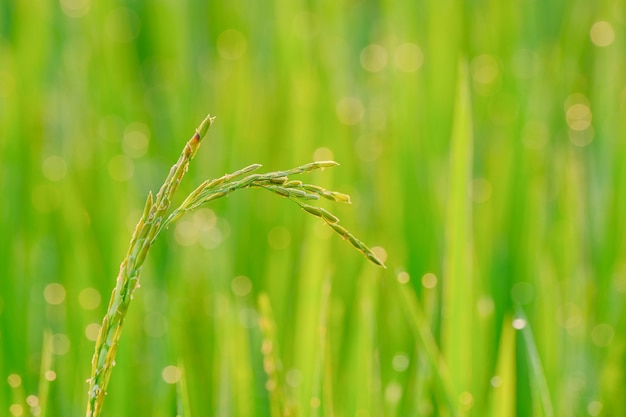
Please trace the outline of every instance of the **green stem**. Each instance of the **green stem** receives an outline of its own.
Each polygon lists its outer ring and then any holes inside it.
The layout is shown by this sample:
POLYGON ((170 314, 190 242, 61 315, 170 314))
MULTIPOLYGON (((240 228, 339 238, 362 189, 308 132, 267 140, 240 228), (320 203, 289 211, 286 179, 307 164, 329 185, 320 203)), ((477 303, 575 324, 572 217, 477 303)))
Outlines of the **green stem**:
POLYGON ((171 169, 166 179, 153 202, 152 193, 149 194, 143 214, 132 236, 127 254, 120 266, 115 288, 112 293, 107 311, 103 319, 102 325, 97 339, 92 364, 91 376, 88 381, 89 385, 86 417, 96 417, 100 415, 116 354, 122 326, 125 317, 134 292, 138 285, 142 265, 152 244, 157 236, 166 213, 170 205, 171 199, 188 168, 189 163, 196 153, 202 139, 215 119, 209 115, 202 122, 184 148, 179 159, 171 169))

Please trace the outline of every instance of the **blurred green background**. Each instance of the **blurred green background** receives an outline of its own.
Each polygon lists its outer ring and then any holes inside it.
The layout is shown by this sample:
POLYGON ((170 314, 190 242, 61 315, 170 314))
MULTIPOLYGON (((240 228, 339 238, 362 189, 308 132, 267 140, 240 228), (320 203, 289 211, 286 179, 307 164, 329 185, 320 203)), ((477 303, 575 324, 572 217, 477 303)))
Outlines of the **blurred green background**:
POLYGON ((223 2, 44 0, 33 2, 8 0, 0 2, 0 393, 0 415, 83 416, 95 337, 131 234, 149 190, 156 192, 186 141, 207 112, 218 116, 177 195, 181 199, 201 181, 259 162, 272 172, 318 159, 334 159, 342 165, 301 179, 351 194, 352 206, 328 205, 342 223, 387 259, 388 270, 377 269, 322 224, 290 203, 260 190, 241 191, 188 216, 161 236, 151 252, 126 321, 104 411, 104 416, 318 416, 626 416, 625 348, 626 231, 626 165, 626 1, 525 1, 380 0, 223 2))

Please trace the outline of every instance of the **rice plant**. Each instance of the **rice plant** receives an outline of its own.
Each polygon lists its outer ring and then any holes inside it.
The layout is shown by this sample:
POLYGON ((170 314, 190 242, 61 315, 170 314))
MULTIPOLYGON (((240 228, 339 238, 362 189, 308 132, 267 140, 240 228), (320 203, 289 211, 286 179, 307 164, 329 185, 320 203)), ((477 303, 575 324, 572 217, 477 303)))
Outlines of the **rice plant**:
POLYGON ((114 289, 96 341, 88 392, 87 417, 96 417, 100 415, 116 356, 123 323, 135 291, 139 286, 139 280, 142 266, 153 243, 161 232, 186 213, 213 200, 224 197, 237 190, 248 188, 260 188, 290 200, 306 212, 322 220, 370 261, 379 266, 385 267, 384 263, 361 241, 339 223, 339 219, 327 210, 310 205, 308 201, 317 200, 321 197, 338 202, 351 203, 348 195, 296 180, 290 180, 290 176, 307 173, 313 171, 338 166, 335 161, 321 161, 309 163, 292 169, 261 174, 249 174, 260 168, 260 164, 254 164, 216 179, 206 181, 189 194, 183 202, 167 216, 172 199, 200 145, 202 139, 216 118, 208 115, 202 122, 184 148, 178 160, 173 166, 156 196, 149 193, 142 215, 131 238, 127 255, 121 264, 114 289))

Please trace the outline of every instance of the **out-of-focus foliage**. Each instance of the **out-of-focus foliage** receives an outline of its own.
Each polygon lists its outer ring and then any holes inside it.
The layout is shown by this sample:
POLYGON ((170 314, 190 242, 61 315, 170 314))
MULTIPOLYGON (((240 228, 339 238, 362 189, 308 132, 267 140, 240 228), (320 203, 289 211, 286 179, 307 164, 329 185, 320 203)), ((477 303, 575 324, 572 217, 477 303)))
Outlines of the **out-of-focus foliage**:
POLYGON ((620 192, 626 185, 626 4, 622 1, 333 1, 214 2, 57 0, 32 2, 11 0, 0 2, 0 312, 0 414, 66 416, 83 414, 94 339, 130 237, 149 190, 154 191, 206 112, 218 116, 178 192, 181 199, 203 181, 257 162, 272 171, 330 158, 342 166, 313 175, 311 182, 352 195, 353 204, 335 209, 343 224, 387 259, 385 272, 371 265, 323 224, 289 203, 257 190, 240 191, 181 219, 153 246, 124 328, 103 415, 129 416, 278 415, 286 410, 305 416, 406 415, 538 416, 625 415, 624 298, 626 291, 626 199, 620 192))

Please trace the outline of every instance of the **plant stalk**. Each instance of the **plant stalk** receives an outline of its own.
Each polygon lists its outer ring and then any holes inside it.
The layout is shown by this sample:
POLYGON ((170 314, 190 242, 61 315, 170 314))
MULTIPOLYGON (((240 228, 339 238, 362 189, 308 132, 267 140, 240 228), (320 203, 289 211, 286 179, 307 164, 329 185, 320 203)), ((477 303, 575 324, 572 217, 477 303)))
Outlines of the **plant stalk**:
POLYGON ((100 415, 112 369, 115 364, 115 358, 123 322, 126 315, 135 290, 139 285, 139 276, 147 254, 158 233, 177 187, 187 171, 190 162, 196 154, 202 140, 215 118, 208 115, 197 129, 195 133, 185 146, 179 159, 172 167, 165 181, 153 201, 152 192, 148 196, 142 217, 139 221, 132 236, 127 254, 120 266, 115 288, 112 293, 107 311, 103 319, 95 347, 95 352, 92 359, 92 370, 89 380, 88 401, 86 417, 96 417, 100 415))

